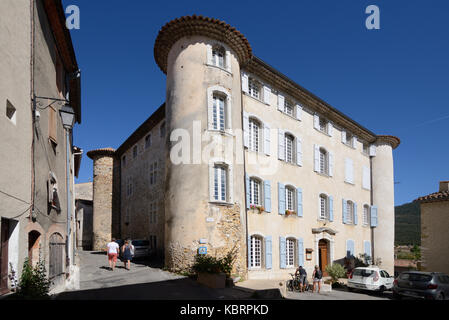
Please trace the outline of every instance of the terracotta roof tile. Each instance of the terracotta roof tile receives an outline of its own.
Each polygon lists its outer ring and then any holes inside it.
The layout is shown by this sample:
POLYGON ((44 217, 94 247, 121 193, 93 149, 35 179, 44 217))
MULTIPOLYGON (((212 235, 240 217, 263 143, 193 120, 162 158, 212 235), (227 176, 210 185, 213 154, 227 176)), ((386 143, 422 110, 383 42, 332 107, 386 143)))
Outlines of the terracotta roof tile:
POLYGON ((444 201, 449 201, 449 191, 440 191, 442 192, 437 192, 424 196, 420 197, 414 201, 423 202, 444 201))

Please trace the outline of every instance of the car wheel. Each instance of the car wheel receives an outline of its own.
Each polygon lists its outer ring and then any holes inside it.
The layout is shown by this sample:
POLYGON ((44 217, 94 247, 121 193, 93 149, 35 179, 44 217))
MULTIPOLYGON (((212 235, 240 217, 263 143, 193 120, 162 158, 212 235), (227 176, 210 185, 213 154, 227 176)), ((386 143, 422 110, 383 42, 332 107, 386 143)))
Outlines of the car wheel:
POLYGON ((386 287, 385 286, 381 286, 379 289, 379 293, 383 294, 382 293, 386 290, 386 287))

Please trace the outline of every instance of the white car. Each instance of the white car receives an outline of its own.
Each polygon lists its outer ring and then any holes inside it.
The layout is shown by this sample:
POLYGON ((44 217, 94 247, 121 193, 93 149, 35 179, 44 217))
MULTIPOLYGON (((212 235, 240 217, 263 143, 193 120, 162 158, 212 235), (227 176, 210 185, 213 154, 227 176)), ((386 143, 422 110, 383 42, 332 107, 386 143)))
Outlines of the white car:
POLYGON ((351 291, 355 289, 376 291, 384 292, 383 291, 392 289, 394 280, 386 271, 374 266, 371 267, 359 267, 354 269, 350 275, 348 281, 347 285, 349 290, 351 291))

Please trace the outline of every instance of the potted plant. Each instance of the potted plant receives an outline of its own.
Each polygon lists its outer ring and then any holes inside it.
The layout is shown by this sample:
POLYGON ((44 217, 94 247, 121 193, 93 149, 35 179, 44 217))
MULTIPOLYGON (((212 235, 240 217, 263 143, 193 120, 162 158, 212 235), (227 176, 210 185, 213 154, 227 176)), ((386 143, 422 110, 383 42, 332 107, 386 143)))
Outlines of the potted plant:
POLYGON ((257 209, 259 214, 263 212, 264 210, 265 212, 265 208, 263 206, 257 205, 250 205, 250 209, 255 210, 257 209))
POLYGON ((296 213, 295 211, 291 210, 286 210, 285 212, 286 216, 293 215, 297 214, 296 213))

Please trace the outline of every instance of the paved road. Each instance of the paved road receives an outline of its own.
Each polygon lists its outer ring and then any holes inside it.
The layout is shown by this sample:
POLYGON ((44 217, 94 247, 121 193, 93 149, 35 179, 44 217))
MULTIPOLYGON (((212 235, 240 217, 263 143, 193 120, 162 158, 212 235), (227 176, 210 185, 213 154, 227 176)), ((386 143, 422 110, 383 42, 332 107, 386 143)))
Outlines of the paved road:
POLYGON ((343 290, 335 290, 335 289, 329 292, 320 292, 319 294, 316 292, 313 293, 309 291, 310 292, 297 293, 299 292, 287 292, 286 298, 290 299, 303 300, 391 300, 391 292, 386 292, 383 294, 374 293, 356 292, 350 292, 343 290))
POLYGON ((147 262, 132 262, 130 271, 126 270, 122 262, 118 261, 114 271, 110 271, 106 255, 98 252, 80 251, 78 254, 78 262, 80 269, 80 290, 63 292, 55 296, 55 299, 68 300, 99 300, 130 299, 134 300, 173 299, 249 299, 253 297, 253 292, 248 290, 243 290, 235 288, 215 289, 208 288, 199 284, 192 279, 161 270, 158 266, 147 262))

